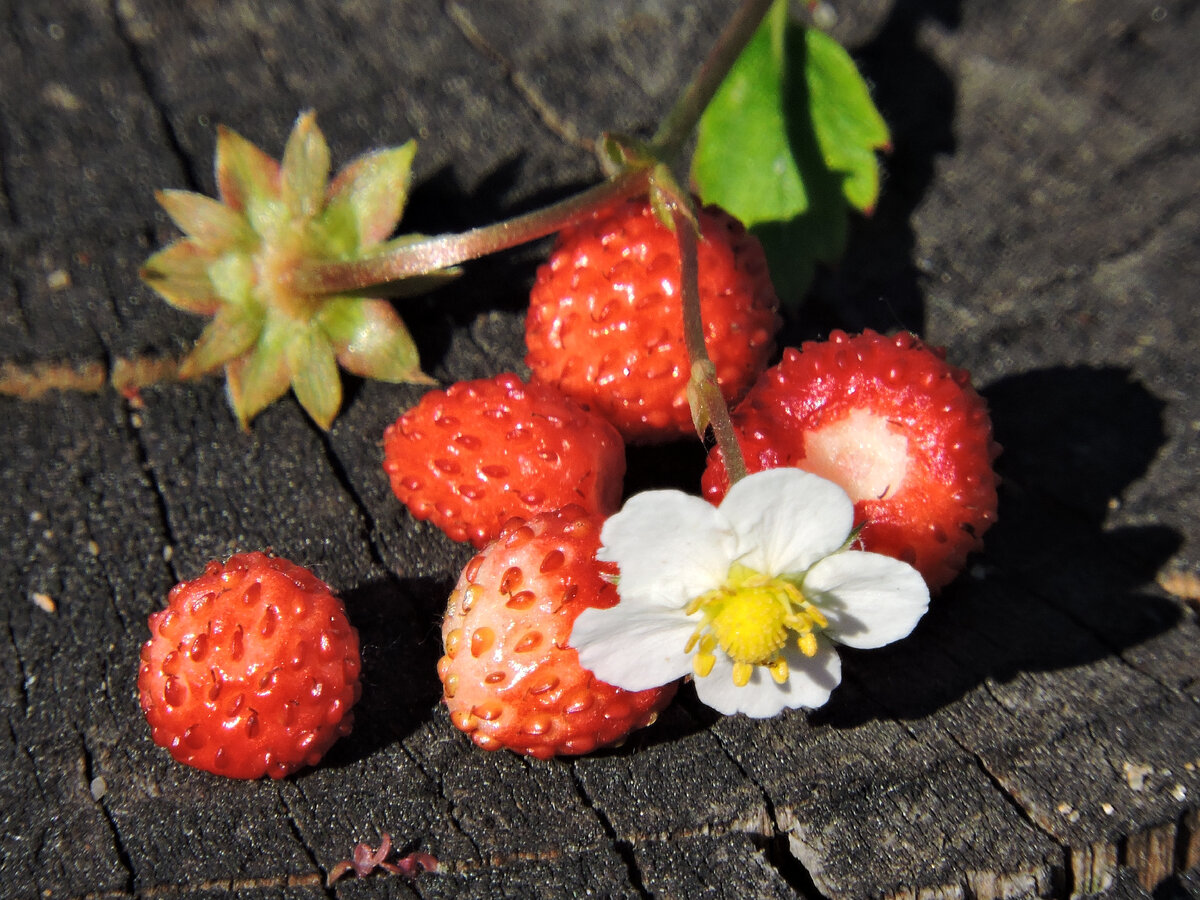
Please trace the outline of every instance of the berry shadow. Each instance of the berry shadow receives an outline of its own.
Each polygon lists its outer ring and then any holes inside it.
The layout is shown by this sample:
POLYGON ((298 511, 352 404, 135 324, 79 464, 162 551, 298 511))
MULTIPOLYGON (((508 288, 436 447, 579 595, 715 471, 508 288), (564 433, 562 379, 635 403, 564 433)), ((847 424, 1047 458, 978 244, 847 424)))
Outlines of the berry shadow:
POLYGON ((986 681, 1006 683, 1025 673, 1061 670, 1117 656, 1173 628, 1184 611, 1154 587, 1154 575, 1182 544, 1181 532, 1164 524, 1106 527, 1113 500, 1144 474, 1164 442, 1163 403, 1118 367, 1057 367, 1005 378, 983 391, 991 408, 996 436, 1004 448, 996 467, 1002 479, 998 522, 985 536, 985 552, 972 560, 966 573, 933 600, 930 611, 910 638, 882 650, 845 653, 846 676, 883 709, 867 710, 848 693, 812 716, 814 722, 847 728, 882 714, 903 719, 920 719, 965 696, 986 681))
POLYGON ((628 497, 647 490, 670 489, 680 490, 689 493, 697 493, 707 458, 707 447, 692 437, 684 440, 662 444, 642 446, 626 446, 627 471, 624 484, 624 495, 628 497))
POLYGON ((359 630, 362 665, 362 696, 355 708, 355 725, 351 734, 334 745, 323 764, 335 767, 353 764, 404 739, 427 720, 441 699, 441 687, 435 669, 442 652, 440 625, 453 580, 427 577, 378 580, 342 594, 351 623, 359 630))

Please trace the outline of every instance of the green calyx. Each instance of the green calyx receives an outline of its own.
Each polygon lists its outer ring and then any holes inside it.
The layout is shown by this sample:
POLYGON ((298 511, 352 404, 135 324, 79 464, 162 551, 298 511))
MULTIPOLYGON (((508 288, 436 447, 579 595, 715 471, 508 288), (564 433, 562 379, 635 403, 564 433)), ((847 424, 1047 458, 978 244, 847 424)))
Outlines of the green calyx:
MULTIPOLYGON (((370 153, 351 163, 330 181, 330 150, 310 111, 299 116, 279 163, 233 131, 218 129, 216 167, 219 200, 181 189, 159 192, 157 199, 185 236, 150 257, 139 272, 145 282, 176 308, 213 317, 179 370, 187 378, 225 369, 230 404, 244 428, 260 411, 291 389, 306 412, 324 429, 329 429, 341 406, 342 392, 338 367, 363 377, 396 383, 432 383, 420 369, 417 348, 399 315, 382 295, 397 293, 394 285, 378 289, 376 297, 304 292, 294 286, 298 268, 316 262, 351 262, 379 252, 399 221, 408 195, 415 142, 370 153)), ((421 277, 421 289, 457 274, 452 269, 421 277)))

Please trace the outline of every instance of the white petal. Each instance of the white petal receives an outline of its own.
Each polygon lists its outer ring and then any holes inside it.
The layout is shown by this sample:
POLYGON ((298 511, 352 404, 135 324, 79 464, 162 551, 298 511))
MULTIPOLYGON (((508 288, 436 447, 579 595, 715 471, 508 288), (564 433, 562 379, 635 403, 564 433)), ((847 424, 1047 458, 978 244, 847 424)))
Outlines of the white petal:
POLYGON ((833 690, 840 684, 842 677, 841 659, 830 641, 818 637, 817 650, 812 658, 802 653, 794 641, 788 644, 784 654, 789 666, 789 678, 787 685, 791 699, 790 707, 818 708, 827 702, 833 690))
POLYGON ((840 643, 857 648, 873 648, 885 645, 908 635, 928 608, 929 598, 928 587, 918 572, 907 564, 879 554, 846 550, 828 557, 814 566, 803 581, 803 591, 828 619, 829 625, 826 634, 840 643))
POLYGON ((747 476, 734 484, 718 508, 738 535, 738 561, 756 571, 772 575, 801 573, 818 560, 841 548, 853 527, 853 503, 842 488, 828 480, 796 468, 769 469, 747 476))
POLYGON ((721 585, 727 576, 735 545, 734 536, 715 507, 698 497, 673 490, 641 492, 632 497, 621 510, 606 521, 601 532, 602 545, 596 558, 617 563, 619 570, 618 588, 623 604, 680 608, 694 598, 721 585))
POLYGON ((683 651, 697 623, 678 611, 628 611, 623 602, 609 609, 586 609, 576 618, 568 644, 577 650, 581 664, 603 681, 626 690, 639 691, 666 684, 692 672, 691 655, 683 651))
POLYGON ((776 715, 785 708, 815 708, 824 704, 841 680, 841 665, 839 656, 828 641, 819 641, 816 655, 811 658, 805 656, 791 644, 785 653, 790 669, 788 680, 782 684, 776 683, 767 669, 757 666, 745 687, 737 687, 732 680, 733 662, 721 652, 710 674, 694 681, 699 699, 707 705, 726 715, 741 713, 754 718, 764 718, 776 715))

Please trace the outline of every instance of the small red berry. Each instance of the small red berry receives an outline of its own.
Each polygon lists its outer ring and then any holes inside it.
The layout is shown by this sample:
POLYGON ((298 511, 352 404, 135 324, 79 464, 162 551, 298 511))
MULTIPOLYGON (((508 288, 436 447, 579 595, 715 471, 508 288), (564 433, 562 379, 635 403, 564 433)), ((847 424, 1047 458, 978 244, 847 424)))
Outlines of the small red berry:
POLYGON ((455 540, 470 541, 478 548, 495 538, 508 518, 575 503, 593 512, 609 514, 619 506, 625 470, 624 442, 613 426, 596 414, 589 413, 552 386, 536 382, 527 384, 511 373, 458 384, 426 394, 419 403, 384 431, 384 467, 394 492, 416 518, 431 521, 455 540))
MULTIPOLYGON (((691 368, 684 340, 679 251, 675 234, 660 222, 644 197, 600 211, 579 225, 563 230, 549 259, 539 268, 526 321, 527 362, 537 378, 557 385, 567 395, 611 420, 629 442, 654 443, 683 437, 694 431, 686 391, 691 368)), ((739 222, 715 206, 697 210, 702 237, 698 249, 699 290, 706 345, 724 396, 730 403, 741 397, 767 365, 781 324, 762 246, 739 222)))
POLYGON ((166 608, 149 616, 151 637, 142 647, 138 682, 141 706, 152 729, 152 739, 184 764, 234 778, 282 777, 302 767, 315 765, 338 738, 349 733, 353 722, 352 708, 360 697, 360 656, 357 630, 348 622, 342 602, 311 572, 284 559, 256 552, 235 555, 223 564, 211 561, 201 577, 173 587, 166 608))
MULTIPOLYGON (((939 589, 959 574, 969 553, 982 548, 982 536, 996 519, 997 483, 992 464, 1000 449, 994 441, 986 403, 971 386, 969 373, 946 362, 944 350, 929 347, 908 332, 889 338, 871 331, 854 336, 836 330, 827 341, 806 342, 799 351, 788 347, 778 365, 766 371, 732 415, 748 471, 795 465, 841 484, 854 502, 864 548, 906 561, 921 572, 931 589, 939 589)), ((721 451, 714 449, 701 482, 706 498, 717 503, 729 487, 721 451)))
POLYGON ((614 566, 596 561, 602 520, 576 505, 509 522, 499 538, 469 562, 451 596, 442 630, 445 654, 437 665, 452 723, 485 750, 504 748, 543 759, 556 755, 581 754, 620 741, 633 730, 651 724, 675 694, 675 684, 631 693, 598 680, 579 664, 577 651, 568 644, 575 618, 587 607, 606 608, 618 603, 614 566))

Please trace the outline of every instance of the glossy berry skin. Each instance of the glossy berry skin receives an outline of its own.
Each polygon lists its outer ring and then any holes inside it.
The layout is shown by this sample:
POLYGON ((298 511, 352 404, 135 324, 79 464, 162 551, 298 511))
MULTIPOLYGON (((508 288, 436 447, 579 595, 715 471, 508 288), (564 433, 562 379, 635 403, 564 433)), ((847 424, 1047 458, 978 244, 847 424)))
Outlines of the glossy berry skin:
MULTIPOLYGON (((786 348, 781 362, 767 371, 732 414, 748 471, 795 465, 839 483, 855 502, 856 521, 864 524, 859 538, 865 549, 902 559, 919 570, 933 591, 945 586, 962 570, 968 554, 981 548, 983 534, 997 518, 997 481, 992 464, 998 453, 985 401, 973 389, 968 372, 946 362, 944 350, 929 347, 908 332, 889 338, 869 330, 858 336, 835 331, 827 341, 804 343, 800 350, 786 348)), ((712 450, 702 482, 704 496, 717 503, 729 487, 721 452, 712 450)))
POLYGON ((141 706, 152 729, 152 738, 181 763, 232 778, 284 777, 302 767, 315 765, 338 738, 349 733, 353 723, 352 708, 360 697, 360 657, 357 631, 349 624, 342 602, 313 573, 284 559, 256 552, 235 555, 223 564, 211 561, 201 577, 173 587, 166 608, 149 616, 151 637, 142 647, 138 682, 141 706))
MULTIPOLYGON (((629 443, 657 443, 695 433, 685 391, 691 369, 684 340, 678 245, 674 233, 659 221, 645 198, 633 199, 597 213, 577 226, 563 230, 550 257, 538 270, 526 322, 527 364, 537 378, 557 385, 567 395, 612 421, 629 443)), ((768 364, 780 324, 778 305, 761 246, 738 221, 714 206, 698 210, 702 237, 698 249, 699 290, 706 345, 724 396, 730 403, 741 397, 768 364)))
POLYGON ((478 549, 496 537, 507 519, 573 503, 594 512, 609 514, 619 506, 625 470, 624 442, 611 424, 563 396, 554 386, 538 383, 524 384, 516 374, 502 374, 492 378, 456 383, 445 390, 432 391, 384 432, 384 467, 394 492, 416 518, 430 521, 457 541, 471 541, 478 549))
POLYGON ((498 540, 471 559, 451 596, 442 629, 444 652, 437 668, 452 723, 486 751, 504 748, 539 758, 579 754, 620 741, 633 730, 651 724, 675 693, 675 684, 633 693, 601 682, 579 664, 577 652, 567 644, 578 613, 589 607, 606 608, 618 603, 613 566, 595 560, 602 519, 574 506, 508 522, 498 540))

